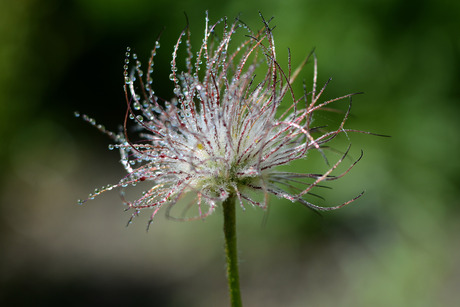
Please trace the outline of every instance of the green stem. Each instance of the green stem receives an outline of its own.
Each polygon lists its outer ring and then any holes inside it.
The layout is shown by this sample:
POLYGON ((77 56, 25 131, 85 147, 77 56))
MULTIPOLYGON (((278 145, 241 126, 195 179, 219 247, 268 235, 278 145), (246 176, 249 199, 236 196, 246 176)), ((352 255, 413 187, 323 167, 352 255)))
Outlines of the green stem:
POLYGON ((239 282, 238 263, 237 246, 236 225, 235 202, 235 196, 230 196, 223 202, 224 222, 225 248, 227 267, 227 276, 229 288, 231 304, 232 307, 241 307, 242 305, 239 282))

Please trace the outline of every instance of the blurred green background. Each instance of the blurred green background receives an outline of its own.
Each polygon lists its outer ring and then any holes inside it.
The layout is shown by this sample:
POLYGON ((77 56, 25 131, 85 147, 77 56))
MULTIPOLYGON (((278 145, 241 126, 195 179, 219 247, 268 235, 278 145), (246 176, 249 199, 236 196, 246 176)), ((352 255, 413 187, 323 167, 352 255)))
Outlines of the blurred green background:
MULTIPOLYGON (((108 193, 82 207, 75 203, 97 187, 116 182, 124 174, 116 153, 107 150, 108 139, 86 123, 73 117, 74 110, 88 114, 114 131, 122 121, 125 108, 122 86, 124 51, 129 45, 145 63, 159 31, 164 28, 154 74, 156 93, 165 98, 171 97, 171 85, 168 78, 173 43, 185 25, 184 11, 189 17, 194 47, 199 46, 203 34, 205 10, 209 10, 211 22, 227 15, 231 19, 239 15, 254 31, 262 26, 258 11, 268 18, 273 16, 274 33, 280 61, 286 64, 287 47, 291 48, 294 67, 315 46, 319 63, 319 82, 324 83, 330 76, 334 78, 327 91, 328 98, 362 90, 366 94, 355 97, 352 116, 346 127, 392 135, 390 139, 364 135, 351 135, 355 157, 363 149, 364 159, 329 192, 321 194, 328 200, 323 204, 338 204, 366 189, 364 197, 343 210, 318 215, 300 205, 273 199, 268 214, 256 209, 238 213, 242 292, 245 306, 456 306, 460 300, 460 205, 458 188, 460 183, 459 141, 460 47, 460 1, 415 1, 317 1, 313 0, 213 1, 84 0, 78 1, 39 0, 0 1, 0 304, 10 306, 227 306, 221 211, 217 212, 205 221, 179 223, 167 220, 160 212, 149 233, 145 232, 148 212, 125 229, 129 214, 125 213, 117 192, 108 193)), ((302 75, 309 83, 312 67, 310 63, 302 75)))

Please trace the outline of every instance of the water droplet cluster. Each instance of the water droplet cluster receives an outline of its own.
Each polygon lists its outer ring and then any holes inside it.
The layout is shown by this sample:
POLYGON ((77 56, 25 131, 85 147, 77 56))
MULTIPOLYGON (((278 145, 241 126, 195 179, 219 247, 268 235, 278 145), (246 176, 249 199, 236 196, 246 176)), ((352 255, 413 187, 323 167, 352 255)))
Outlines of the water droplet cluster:
POLYGON ((262 15, 263 29, 254 33, 238 19, 230 25, 225 17, 211 25, 206 13, 204 36, 201 45, 193 54, 188 27, 181 33, 172 51, 171 72, 169 79, 174 83, 173 98, 169 101, 164 101, 155 96, 153 85, 154 57, 161 45, 157 39, 148 62, 146 75, 141 69, 141 63, 128 47, 125 54, 124 67, 125 92, 128 108, 122 132, 116 134, 108 131, 86 115, 75 114, 111 137, 115 144, 109 145, 109 150, 118 149, 127 175, 116 184, 103 187, 90 194, 87 200, 79 200, 81 204, 109 190, 142 184, 148 187, 137 200, 126 201, 123 191, 122 198, 128 209, 134 210, 129 223, 144 209, 153 209, 150 222, 162 206, 170 208, 187 194, 195 196, 194 202, 198 218, 203 218, 211 214, 219 203, 231 195, 236 195, 242 207, 246 204, 267 208, 268 194, 300 203, 315 210, 334 210, 354 200, 335 207, 319 207, 305 200, 304 196, 310 195, 313 188, 320 187, 319 183, 340 178, 345 174, 335 175, 331 174, 344 159, 348 151, 324 174, 292 173, 277 171, 277 167, 305 157, 309 150, 319 150, 322 154, 327 143, 341 133, 349 131, 343 127, 350 111, 345 114, 339 127, 327 131, 311 127, 314 112, 340 100, 351 100, 352 94, 325 101, 319 100, 326 86, 317 91, 317 63, 314 57, 314 76, 312 90, 297 98, 291 86, 311 54, 297 70, 291 71, 290 56, 287 70, 283 71, 277 61, 272 29, 262 15), (187 54, 185 71, 180 71, 177 66, 178 52, 184 40, 187 54), (241 28, 248 39, 230 48, 232 39, 241 28), (276 116, 281 101, 289 99, 291 104, 283 114, 276 116), (259 64, 264 62, 267 70, 263 77, 257 78, 255 72, 259 64), (222 33, 219 40, 217 33, 220 26, 222 33))

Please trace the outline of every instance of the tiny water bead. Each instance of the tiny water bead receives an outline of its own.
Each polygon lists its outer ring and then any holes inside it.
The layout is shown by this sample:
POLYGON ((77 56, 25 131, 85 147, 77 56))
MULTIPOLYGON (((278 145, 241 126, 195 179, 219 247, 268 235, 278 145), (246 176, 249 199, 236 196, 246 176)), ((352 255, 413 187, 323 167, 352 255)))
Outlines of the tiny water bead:
POLYGON ((137 101, 136 100, 133 104, 134 111, 135 110, 137 111, 141 109, 141 106, 139 102, 137 101))

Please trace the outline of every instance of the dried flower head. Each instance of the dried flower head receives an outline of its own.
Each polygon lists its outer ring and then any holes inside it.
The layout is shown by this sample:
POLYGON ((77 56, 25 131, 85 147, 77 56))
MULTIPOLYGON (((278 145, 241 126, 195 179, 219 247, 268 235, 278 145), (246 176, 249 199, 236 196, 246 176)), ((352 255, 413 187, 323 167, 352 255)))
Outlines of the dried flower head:
POLYGON ((205 31, 202 45, 194 58, 191 48, 188 26, 181 34, 174 48, 170 78, 174 84, 174 98, 169 101, 163 101, 155 95, 151 85, 155 54, 160 45, 157 40, 147 67, 148 73, 144 75, 136 55, 131 53, 128 47, 125 68, 125 90, 128 107, 123 131, 117 134, 107 131, 88 117, 83 118, 110 136, 116 143, 108 148, 120 150, 122 163, 128 174, 118 184, 107 186, 90 195, 89 200, 105 191, 145 182, 151 185, 140 198, 133 201, 124 201, 128 208, 134 210, 132 217, 137 216, 141 209, 153 209, 150 222, 161 207, 166 206, 170 209, 181 199, 186 199, 189 206, 197 209, 197 218, 203 218, 212 213, 218 204, 231 196, 236 196, 243 209, 246 203, 266 209, 269 194, 297 202, 316 210, 332 210, 337 209, 357 199, 360 195, 340 205, 332 207, 320 207, 305 200, 305 196, 322 182, 340 178, 352 168, 355 162, 344 173, 334 176, 330 175, 343 160, 348 151, 323 174, 299 173, 277 171, 277 167, 305 157, 310 150, 322 151, 323 146, 339 134, 354 130, 343 128, 349 113, 349 107, 337 129, 316 128, 312 126, 312 118, 314 113, 339 100, 348 99, 350 107, 352 94, 325 101, 319 100, 327 84, 317 90, 317 60, 311 53, 297 70, 292 72, 289 58, 287 70, 282 70, 276 59, 274 40, 269 22, 262 17, 264 28, 257 33, 252 33, 239 19, 230 25, 225 18, 210 26, 206 17, 205 31), (310 56, 314 61, 313 90, 296 99, 291 85, 310 56), (247 38, 232 51, 228 48, 233 35, 241 28, 248 30, 247 38), (178 72, 178 50, 183 39, 186 43, 185 51, 187 55, 184 71, 178 72), (135 142, 128 137, 127 126, 129 121, 134 122, 140 132, 135 142), (290 107, 282 115, 278 108, 283 100, 290 100, 290 107), (254 75, 257 68, 267 69, 265 74, 260 80, 254 75), (214 33, 218 24, 222 25, 223 31, 221 39, 214 33), (131 59, 137 63, 131 71, 128 66, 131 59))

